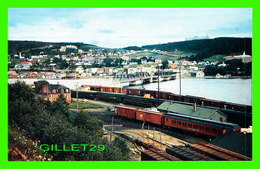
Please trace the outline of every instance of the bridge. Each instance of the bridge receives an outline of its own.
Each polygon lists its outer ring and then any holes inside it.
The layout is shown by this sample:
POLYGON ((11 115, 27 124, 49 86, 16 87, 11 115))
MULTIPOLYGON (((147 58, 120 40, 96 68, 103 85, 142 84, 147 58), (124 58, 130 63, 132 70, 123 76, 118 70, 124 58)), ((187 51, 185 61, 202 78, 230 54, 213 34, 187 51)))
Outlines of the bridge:
POLYGON ((175 80, 176 78, 176 73, 174 72, 170 72, 160 71, 162 72, 157 72, 153 74, 149 74, 148 72, 137 72, 133 74, 126 74, 120 73, 122 74, 116 74, 113 78, 113 82, 116 83, 120 82, 121 83, 129 83, 130 86, 147 83, 151 83, 160 81, 164 81, 175 80))

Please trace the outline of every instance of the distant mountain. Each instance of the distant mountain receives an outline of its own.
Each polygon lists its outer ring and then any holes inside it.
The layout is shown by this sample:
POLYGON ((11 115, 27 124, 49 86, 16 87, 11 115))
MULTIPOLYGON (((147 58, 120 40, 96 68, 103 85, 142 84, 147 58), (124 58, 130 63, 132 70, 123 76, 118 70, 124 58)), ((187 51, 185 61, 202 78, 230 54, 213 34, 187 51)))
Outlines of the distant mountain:
POLYGON ((242 54, 245 50, 246 54, 252 55, 252 38, 233 38, 223 37, 221 38, 196 40, 177 42, 167 43, 163 44, 147 45, 141 47, 144 49, 155 49, 159 50, 168 51, 168 52, 178 50, 186 52, 196 53, 197 54, 189 59, 192 60, 201 60, 205 58, 207 58, 214 55, 223 55, 242 54))

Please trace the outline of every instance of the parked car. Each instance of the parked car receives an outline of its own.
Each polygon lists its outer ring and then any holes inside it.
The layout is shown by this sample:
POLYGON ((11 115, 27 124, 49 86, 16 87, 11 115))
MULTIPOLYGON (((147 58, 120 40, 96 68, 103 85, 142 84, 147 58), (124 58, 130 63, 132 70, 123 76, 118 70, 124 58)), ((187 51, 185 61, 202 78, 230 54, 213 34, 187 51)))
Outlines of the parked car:
POLYGON ((109 134, 107 130, 104 128, 102 128, 102 134, 105 135, 109 134))
POLYGON ((88 100, 84 98, 83 97, 82 102, 88 102, 88 100))
POLYGON ((114 107, 108 107, 108 111, 114 112, 115 111, 114 107))

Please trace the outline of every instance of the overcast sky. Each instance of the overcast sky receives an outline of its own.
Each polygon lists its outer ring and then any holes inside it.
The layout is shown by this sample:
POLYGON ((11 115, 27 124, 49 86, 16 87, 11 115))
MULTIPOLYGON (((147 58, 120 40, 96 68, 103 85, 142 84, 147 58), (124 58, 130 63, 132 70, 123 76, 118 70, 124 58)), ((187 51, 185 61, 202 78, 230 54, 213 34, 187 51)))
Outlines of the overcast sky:
POLYGON ((32 40, 52 42, 82 42, 104 47, 117 47, 138 46, 171 42, 178 41, 182 41, 189 37, 198 36, 204 36, 207 34, 210 38, 217 37, 252 37, 252 8, 160 8, 9 8, 8 13, 8 34, 9 40, 32 40))

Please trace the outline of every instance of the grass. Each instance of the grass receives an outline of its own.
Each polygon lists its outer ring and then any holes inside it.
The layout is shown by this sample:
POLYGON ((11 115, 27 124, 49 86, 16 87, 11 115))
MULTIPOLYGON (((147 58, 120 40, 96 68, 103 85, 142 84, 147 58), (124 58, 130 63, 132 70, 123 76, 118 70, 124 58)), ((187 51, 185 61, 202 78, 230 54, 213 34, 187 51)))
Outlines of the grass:
MULTIPOLYGON (((104 108, 106 107, 101 105, 85 102, 78 102, 78 109, 93 109, 104 108)), ((77 109, 77 102, 71 102, 70 105, 70 109, 77 109)))
POLYGON ((214 55, 208 58, 206 58, 203 60, 210 61, 226 61, 222 58, 226 56, 224 55, 214 55))

